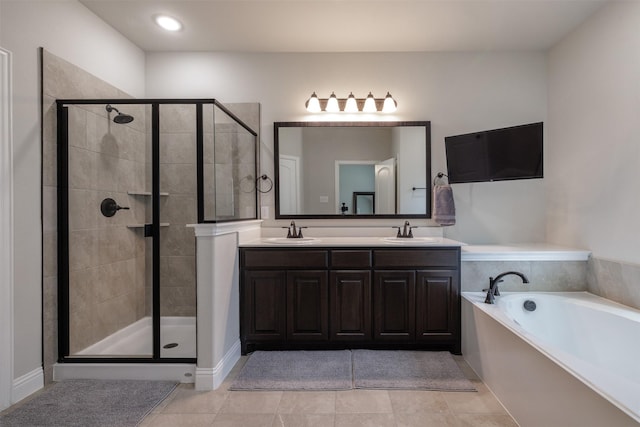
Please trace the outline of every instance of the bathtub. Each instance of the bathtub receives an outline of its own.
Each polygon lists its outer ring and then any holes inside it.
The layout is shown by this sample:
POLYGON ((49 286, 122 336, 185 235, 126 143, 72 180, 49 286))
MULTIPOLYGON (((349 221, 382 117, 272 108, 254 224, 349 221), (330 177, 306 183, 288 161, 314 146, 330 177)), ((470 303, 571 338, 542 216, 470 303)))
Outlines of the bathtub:
POLYGON ((462 306, 462 352, 469 365, 473 368, 521 426, 623 426, 640 424, 640 312, 586 292, 526 293, 504 293, 496 299, 496 305, 484 304, 485 293, 464 292, 462 306))

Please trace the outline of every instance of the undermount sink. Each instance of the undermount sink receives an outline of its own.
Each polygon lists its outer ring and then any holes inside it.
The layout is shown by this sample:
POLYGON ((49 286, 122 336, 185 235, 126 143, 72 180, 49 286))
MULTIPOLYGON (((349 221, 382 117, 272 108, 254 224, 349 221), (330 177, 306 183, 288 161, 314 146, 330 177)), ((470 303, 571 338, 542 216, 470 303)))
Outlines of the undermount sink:
POLYGON ((289 238, 283 237, 285 238, 270 238, 266 239, 266 242, 271 243, 279 244, 294 245, 298 245, 311 244, 319 241, 320 239, 315 238, 311 237, 293 238, 289 238))
POLYGON ((385 242, 390 243, 409 243, 413 242, 424 243, 433 243, 437 242, 437 239, 432 237, 415 237, 411 238, 393 237, 386 237, 381 239, 385 242))

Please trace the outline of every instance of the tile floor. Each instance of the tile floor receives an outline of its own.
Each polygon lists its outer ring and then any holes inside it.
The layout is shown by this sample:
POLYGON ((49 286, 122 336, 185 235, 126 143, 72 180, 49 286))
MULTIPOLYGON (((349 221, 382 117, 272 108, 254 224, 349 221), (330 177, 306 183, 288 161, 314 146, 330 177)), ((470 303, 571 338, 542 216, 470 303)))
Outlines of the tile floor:
POLYGON ((360 390, 313 392, 256 392, 228 391, 228 386, 246 361, 246 357, 241 358, 221 387, 217 390, 208 392, 196 392, 192 384, 182 384, 149 415, 141 422, 140 427, 198 427, 202 426, 229 427, 356 427, 360 426, 375 427, 414 427, 460 427, 464 426, 483 427, 517 427, 516 423, 460 356, 454 356, 459 365, 476 388, 478 392, 452 392, 387 390, 360 390))

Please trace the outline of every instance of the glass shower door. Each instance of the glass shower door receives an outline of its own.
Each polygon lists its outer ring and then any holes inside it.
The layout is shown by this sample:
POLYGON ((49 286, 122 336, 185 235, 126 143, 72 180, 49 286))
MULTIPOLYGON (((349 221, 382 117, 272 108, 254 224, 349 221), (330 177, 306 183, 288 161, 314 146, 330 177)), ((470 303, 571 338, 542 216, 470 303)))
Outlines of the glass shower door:
POLYGON ((159 104, 159 185, 160 189, 159 212, 160 223, 159 234, 159 268, 160 358, 196 358, 196 275, 195 240, 193 229, 186 226, 197 222, 197 139, 203 135, 202 116, 197 113, 202 104, 159 104))
POLYGON ((63 232, 67 226, 68 282, 68 344, 67 354, 71 357, 149 357, 153 356, 151 313, 150 309, 152 272, 149 267, 151 241, 147 237, 151 199, 148 185, 151 181, 150 147, 151 139, 147 131, 147 118, 150 112, 150 106, 131 104, 70 104, 58 111, 66 120, 67 145, 61 149, 59 169, 59 186, 67 186, 68 222, 58 227, 63 232))

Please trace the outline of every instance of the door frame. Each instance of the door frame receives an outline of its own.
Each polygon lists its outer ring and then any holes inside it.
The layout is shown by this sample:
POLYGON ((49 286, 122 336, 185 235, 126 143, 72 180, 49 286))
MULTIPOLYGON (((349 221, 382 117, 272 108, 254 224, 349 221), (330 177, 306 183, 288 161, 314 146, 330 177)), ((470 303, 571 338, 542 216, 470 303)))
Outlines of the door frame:
POLYGON ((10 406, 12 402, 12 394, 14 355, 13 304, 14 271, 13 262, 13 139, 12 128, 12 61, 11 52, 0 47, 0 141, 6 142, 0 146, 0 292, 0 360, 4 361, 0 365, 0 411, 10 406))

